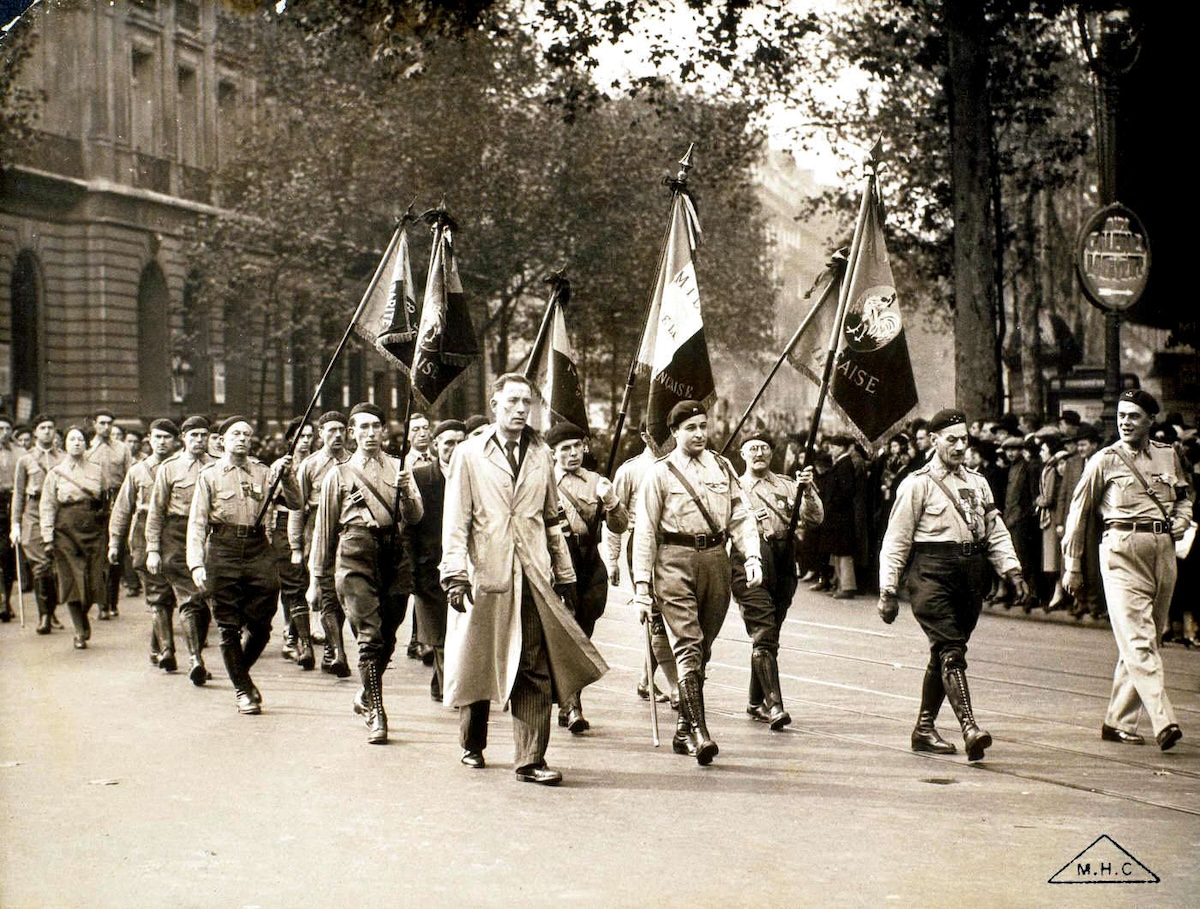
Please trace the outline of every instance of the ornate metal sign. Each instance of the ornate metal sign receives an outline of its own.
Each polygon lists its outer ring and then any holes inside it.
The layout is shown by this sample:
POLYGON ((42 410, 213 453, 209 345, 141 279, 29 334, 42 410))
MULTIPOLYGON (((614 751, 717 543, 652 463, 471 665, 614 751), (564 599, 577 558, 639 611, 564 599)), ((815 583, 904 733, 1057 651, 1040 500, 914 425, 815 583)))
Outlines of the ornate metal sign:
POLYGON ((1136 304, 1144 291, 1148 278, 1151 261, 1149 238, 1143 224, 1133 211, 1120 203, 1113 203, 1095 212, 1080 231, 1076 260, 1076 266, 1083 292, 1090 302, 1102 310, 1120 312, 1136 304))

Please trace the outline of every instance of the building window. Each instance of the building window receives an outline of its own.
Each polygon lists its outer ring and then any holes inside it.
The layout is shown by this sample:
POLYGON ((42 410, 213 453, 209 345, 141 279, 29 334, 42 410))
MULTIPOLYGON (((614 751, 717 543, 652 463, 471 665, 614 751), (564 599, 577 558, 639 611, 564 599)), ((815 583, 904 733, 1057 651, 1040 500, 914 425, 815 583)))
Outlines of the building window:
POLYGON ((131 102, 130 106, 131 124, 130 135, 132 147, 137 151, 152 154, 156 153, 154 130, 155 92, 154 75, 154 58, 152 54, 138 49, 133 49, 131 61, 131 102))
POLYGON ((170 351, 168 325, 169 294, 162 268, 152 262, 142 272, 138 289, 138 370, 139 414, 146 416, 158 416, 168 412, 170 384, 170 351))
POLYGON ((40 405, 39 330, 42 289, 38 263, 33 253, 24 250, 17 257, 11 276, 11 329, 10 348, 5 357, 3 365, 7 372, 0 381, 0 397, 6 407, 10 407, 16 420, 27 421, 40 405))
POLYGON ((234 155, 238 132, 239 99, 237 87, 231 82, 222 80, 219 84, 217 95, 218 165, 223 166, 227 165, 234 155))
POLYGON ((200 165, 199 112, 196 70, 182 67, 178 70, 177 87, 177 137, 179 162, 187 166, 196 167, 200 165))

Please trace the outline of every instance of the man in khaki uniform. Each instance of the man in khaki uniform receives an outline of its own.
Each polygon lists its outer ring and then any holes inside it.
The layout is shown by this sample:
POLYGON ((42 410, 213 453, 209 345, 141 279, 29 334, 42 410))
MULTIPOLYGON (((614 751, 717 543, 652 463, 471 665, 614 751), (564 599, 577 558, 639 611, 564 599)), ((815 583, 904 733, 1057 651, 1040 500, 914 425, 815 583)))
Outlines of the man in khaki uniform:
POLYGON ((649 470, 639 491, 638 520, 634 538, 633 575, 636 603, 644 621, 648 621, 656 598, 668 629, 680 675, 679 718, 671 746, 676 753, 694 755, 700 765, 708 765, 720 750, 707 729, 703 696, 704 670, 727 612, 731 593, 731 562, 725 545, 731 540, 744 561, 747 585, 754 588, 763 582, 758 531, 729 461, 707 449, 707 411, 699 401, 682 401, 671 409, 667 421, 677 446, 649 470))
POLYGON ((781 730, 792 722, 783 704, 778 666, 779 634, 797 588, 795 547, 806 531, 821 524, 825 514, 815 485, 813 467, 805 467, 795 480, 776 474, 769 469, 775 443, 767 433, 759 432, 744 439, 740 452, 747 469, 739 479, 748 508, 752 511, 758 528, 763 566, 763 583, 754 587, 748 585, 744 561, 735 553, 732 568, 732 589, 752 644, 750 686, 747 713, 754 719, 768 724, 772 730, 781 730), (797 490, 802 487, 803 495, 797 526, 792 535, 788 533, 797 490))
POLYGON ((18 546, 31 567, 33 588, 39 613, 39 622, 35 632, 42 635, 49 634, 56 623, 55 610, 58 603, 57 585, 53 561, 46 552, 42 542, 39 516, 41 492, 48 472, 65 458, 65 454, 56 444, 56 425, 53 417, 42 413, 33 418, 34 443, 30 451, 17 461, 14 478, 10 539, 14 547, 18 546))
MULTIPOLYGON (((301 501, 288 499, 287 491, 298 487, 294 482, 277 488, 268 511, 272 522, 271 540, 280 582, 280 599, 283 611, 284 625, 282 653, 283 658, 296 661, 302 670, 313 670, 315 663, 311 636, 309 608, 305 598, 307 583, 306 571, 293 561, 289 538, 290 516, 301 508, 301 501)), ((285 441, 289 446, 293 444, 292 467, 293 473, 299 470, 312 448, 314 429, 311 423, 302 423, 302 417, 294 417, 285 430, 285 441)), ((271 468, 276 469, 278 461, 271 468)))
POLYGON ((191 503, 200 471, 214 460, 207 453, 211 426, 207 419, 196 414, 186 418, 180 426, 183 448, 165 459, 156 472, 146 522, 146 571, 153 578, 161 577, 171 588, 183 627, 190 660, 189 678, 194 685, 201 686, 212 677, 204 663, 202 651, 206 643, 211 620, 210 608, 203 593, 196 588, 187 564, 187 526, 191 503))
MULTIPOLYGON (((101 500, 102 504, 102 518, 106 529, 110 518, 112 502, 121 487, 132 461, 129 451, 123 440, 114 440, 113 436, 115 415, 110 409, 99 409, 94 416, 94 435, 86 455, 88 461, 100 466, 102 478, 101 500)), ((104 601, 98 604, 100 620, 118 617, 118 602, 121 572, 118 560, 118 565, 108 565, 104 579, 103 596, 104 601)), ((85 612, 91 605, 85 603, 85 612)))
POLYGON ((369 744, 385 744, 388 739, 388 722, 383 702, 382 679, 395 649, 397 630, 403 620, 412 586, 410 562, 402 544, 402 529, 422 518, 422 500, 408 469, 383 451, 384 413, 373 404, 359 403, 350 411, 350 428, 358 448, 348 460, 330 468, 322 483, 310 549, 308 602, 315 604, 319 598, 321 581, 332 573, 337 592, 344 605, 359 648, 358 665, 362 687, 354 703, 355 712, 366 717, 369 744))
POLYGON ((172 672, 177 668, 173 627, 173 617, 176 601, 171 585, 161 574, 151 575, 146 568, 146 541, 145 530, 158 468, 170 454, 180 431, 172 421, 161 418, 152 422, 149 437, 152 455, 131 465, 113 504, 109 522, 107 557, 110 565, 120 565, 123 543, 127 544, 134 567, 140 574, 147 603, 155 613, 151 636, 151 661, 165 671, 172 672))
POLYGON ((1181 537, 1192 517, 1192 494, 1180 458, 1171 446, 1150 440, 1150 430, 1160 406, 1151 394, 1135 388, 1121 394, 1117 408, 1118 441, 1100 451, 1088 462, 1073 495, 1063 537, 1064 588, 1075 596, 1084 584, 1084 562, 1097 556, 1087 545, 1090 524, 1100 523, 1099 563, 1109 617, 1119 652, 1107 714, 1101 728, 1101 739, 1129 744, 1143 744, 1136 726, 1144 708, 1160 748, 1166 752, 1183 737, 1166 690, 1160 646, 1177 577, 1177 563, 1173 541, 1181 537))
POLYGON ((957 749, 940 737, 934 724, 943 700, 948 698, 962 729, 968 761, 981 761, 993 738, 975 720, 966 676, 968 643, 982 610, 983 597, 991 582, 989 567, 1011 583, 1021 601, 1028 593, 1013 545, 985 478, 962 465, 969 440, 967 416, 958 409, 942 409, 927 424, 933 453, 925 465, 907 476, 898 487, 880 552, 879 615, 886 624, 894 621, 898 613, 897 593, 901 577, 906 575, 912 611, 930 643, 930 659, 924 674, 918 720, 911 736, 912 751, 951 754, 957 749))
MULTIPOLYGON (((17 461, 27 453, 13 439, 13 421, 8 414, 0 413, 0 515, 5 527, 12 527, 12 515, 13 485, 17 461)), ((10 622, 14 616, 10 602, 11 589, 16 577, 15 546, 7 534, 0 541, 0 622, 10 622)))
MULTIPOLYGON (((226 419, 220 426, 224 455, 199 472, 187 523, 187 564, 197 589, 209 595, 213 615, 220 632, 220 649, 230 679, 235 689, 238 713, 261 714, 262 696, 248 673, 269 641, 271 622, 277 607, 279 581, 266 527, 258 518, 264 502, 279 473, 287 485, 294 484, 288 455, 277 462, 274 470, 248 455, 253 431, 249 420, 237 414, 226 419)), ((287 493, 299 500, 294 489, 287 493)))
MULTIPOLYGON (((591 639, 597 621, 603 615, 608 595, 608 572, 599 554, 601 519, 609 532, 618 536, 628 527, 630 517, 616 495, 612 482, 594 471, 584 468, 582 463, 588 434, 584 429, 569 422, 559 422, 549 429, 545 437, 555 459, 554 475, 565 520, 564 530, 576 575, 576 599, 575 618, 586 636, 591 639)), ((577 691, 560 704, 558 723, 577 736, 591 727, 583 713, 580 696, 577 691)))
MULTIPOLYGON (((287 531, 292 564, 307 575, 307 566, 322 484, 326 475, 333 467, 346 461, 345 445, 347 417, 339 411, 328 411, 320 416, 317 424, 322 446, 299 465, 295 475, 302 506, 289 514, 287 531)), ((344 644, 343 630, 346 617, 336 589, 333 574, 326 574, 319 579, 319 615, 324 641, 324 653, 321 663, 321 671, 342 678, 350 675, 344 644)), ((310 582, 306 577, 304 584, 306 592, 310 582)))

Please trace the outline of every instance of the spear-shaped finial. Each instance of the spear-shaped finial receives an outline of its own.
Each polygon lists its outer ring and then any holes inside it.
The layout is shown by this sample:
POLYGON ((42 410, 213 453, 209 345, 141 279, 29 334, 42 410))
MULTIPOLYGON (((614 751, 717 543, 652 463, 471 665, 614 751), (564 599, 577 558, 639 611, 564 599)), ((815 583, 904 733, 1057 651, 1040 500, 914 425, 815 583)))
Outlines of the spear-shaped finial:
POLYGON ((437 207, 429 209, 422 214, 421 219, 430 225, 431 229, 436 230, 440 228, 448 228, 453 231, 457 229, 457 223, 447 210, 445 196, 443 195, 437 207))
POLYGON ((417 222, 418 218, 414 213, 414 207, 417 200, 415 195, 412 200, 402 214, 395 219, 395 227, 399 228, 409 223, 417 222))
POLYGON ((682 183, 686 183, 689 171, 693 166, 691 159, 695 143, 691 142, 685 154, 679 161, 680 169, 677 175, 677 180, 682 183))
POLYGON ((879 165, 882 160, 882 134, 880 134, 875 141, 869 151, 864 165, 869 168, 872 172, 877 172, 879 165))

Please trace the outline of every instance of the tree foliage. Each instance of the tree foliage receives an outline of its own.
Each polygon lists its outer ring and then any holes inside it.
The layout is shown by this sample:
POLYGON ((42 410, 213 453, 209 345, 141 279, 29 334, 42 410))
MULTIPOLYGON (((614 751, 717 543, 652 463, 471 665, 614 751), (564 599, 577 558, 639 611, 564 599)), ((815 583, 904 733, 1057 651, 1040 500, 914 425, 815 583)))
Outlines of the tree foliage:
POLYGON ((27 143, 33 135, 41 96, 39 91, 20 84, 19 73, 31 54, 36 38, 31 17, 25 17, 13 22, 8 30, 0 34, 0 169, 13 159, 14 150, 27 143))

